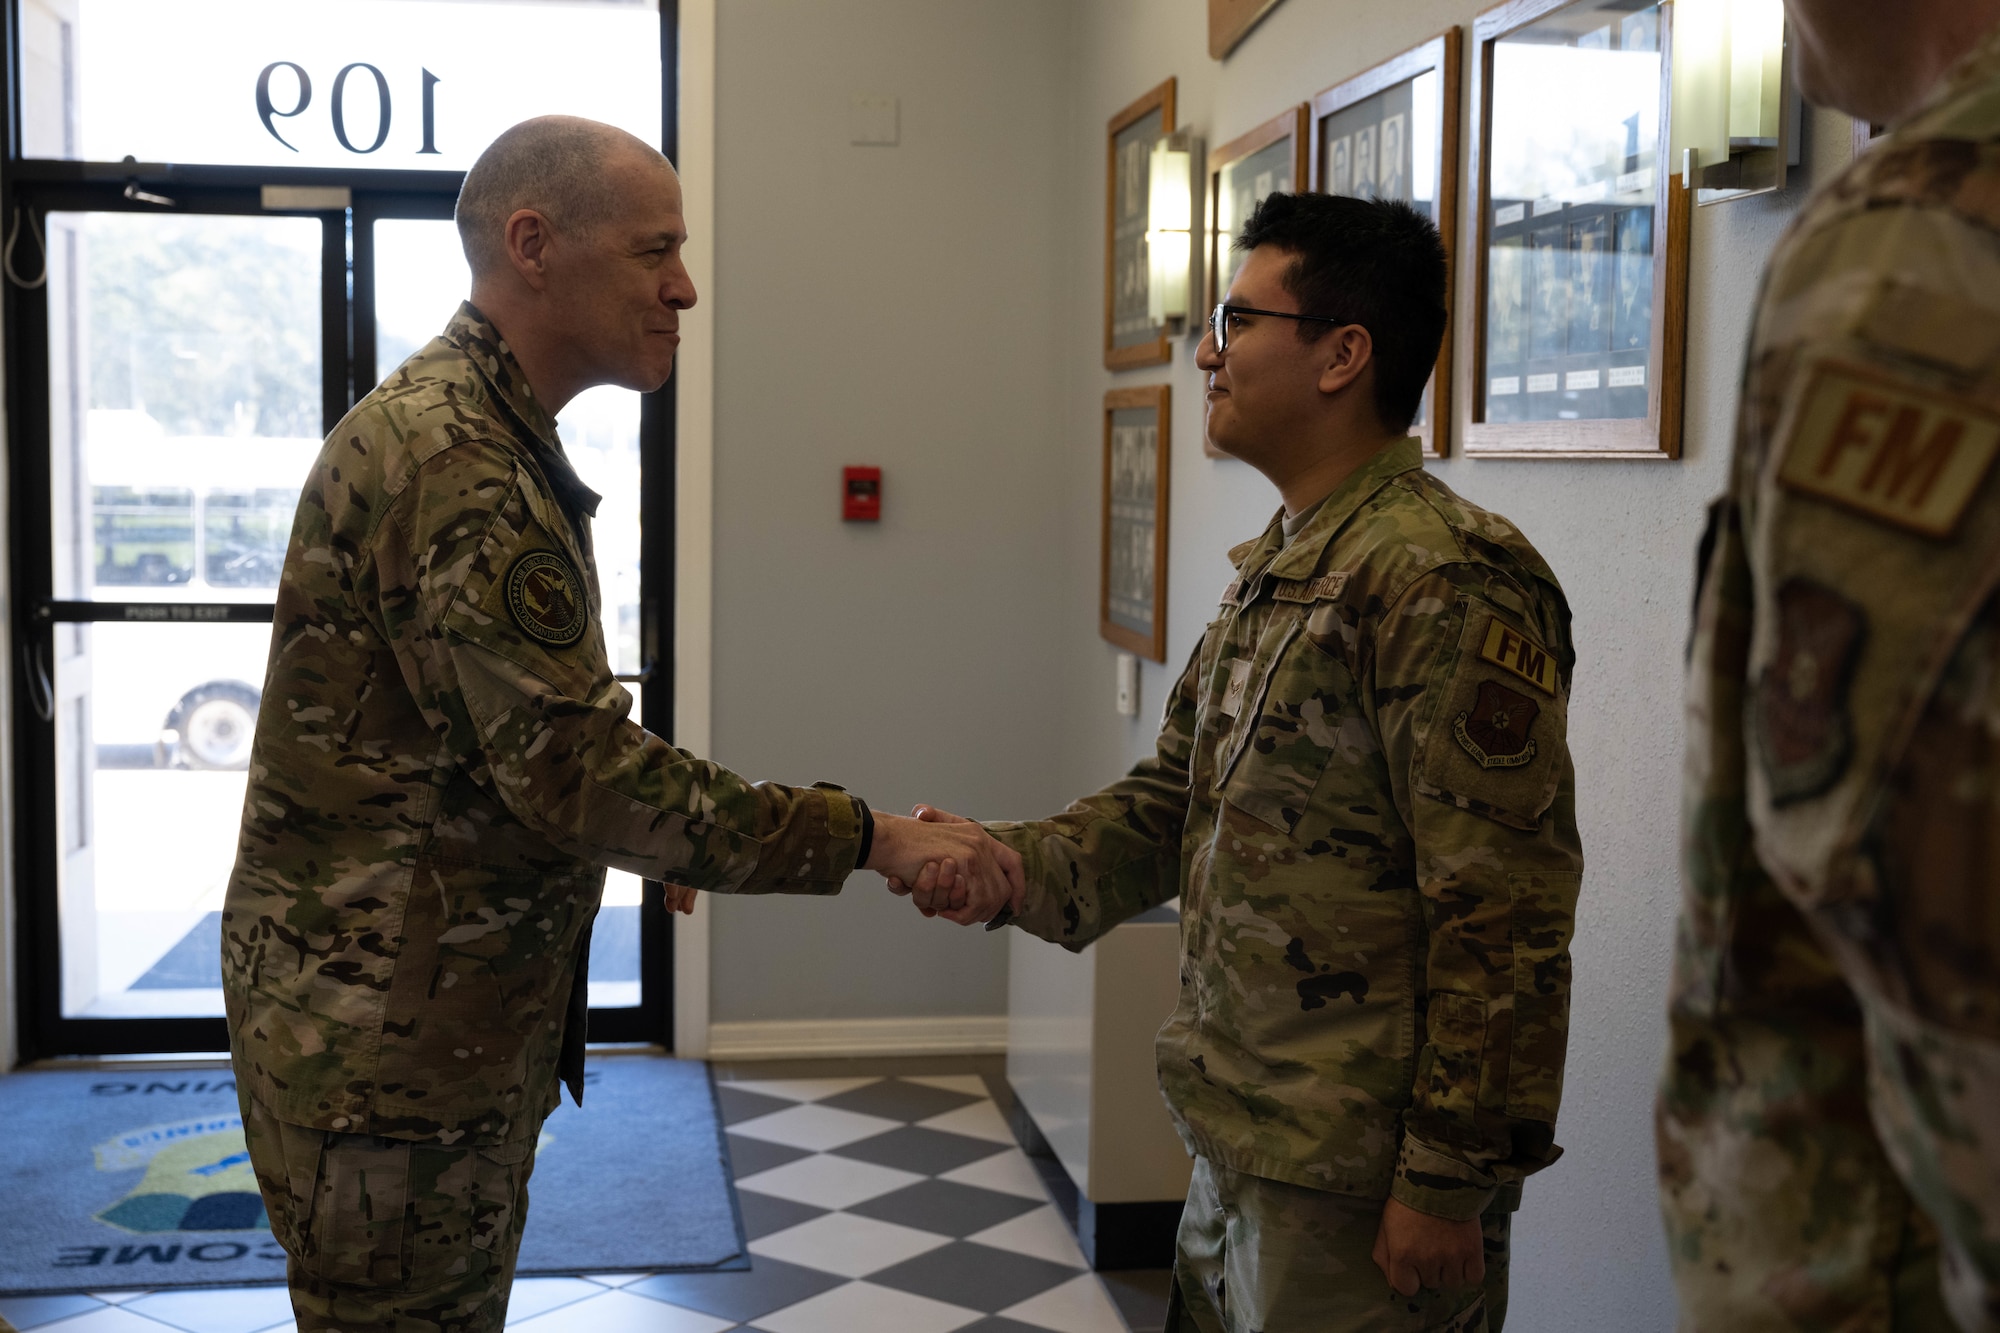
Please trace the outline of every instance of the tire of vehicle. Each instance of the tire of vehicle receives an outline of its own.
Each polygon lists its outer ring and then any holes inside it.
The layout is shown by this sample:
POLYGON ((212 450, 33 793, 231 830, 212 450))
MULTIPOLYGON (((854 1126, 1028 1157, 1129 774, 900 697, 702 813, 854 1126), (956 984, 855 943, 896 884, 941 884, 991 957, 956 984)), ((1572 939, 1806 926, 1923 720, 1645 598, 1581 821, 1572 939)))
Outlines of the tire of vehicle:
POLYGON ((176 756, 180 767, 209 770, 242 770, 248 766, 261 692, 240 682, 205 683, 184 695, 169 715, 165 726, 179 737, 176 756))

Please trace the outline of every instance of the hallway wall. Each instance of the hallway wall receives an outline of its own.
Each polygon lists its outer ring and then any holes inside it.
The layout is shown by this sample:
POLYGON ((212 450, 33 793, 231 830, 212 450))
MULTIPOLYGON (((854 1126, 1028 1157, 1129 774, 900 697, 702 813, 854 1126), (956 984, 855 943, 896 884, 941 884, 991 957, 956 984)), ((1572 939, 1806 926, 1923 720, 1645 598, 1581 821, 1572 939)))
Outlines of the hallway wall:
MULTIPOLYGON (((1065 512, 1050 500, 1076 446, 1056 413, 1066 253, 1064 166, 1074 4, 1057 0, 726 0, 717 11, 717 234, 691 243, 715 246, 715 566, 712 757, 750 776, 790 782, 838 781, 880 808, 904 813, 920 798, 974 813, 1035 808, 1049 800, 1062 741, 1057 696, 1069 642, 1046 599, 1064 584, 1065 512), (844 463, 885 468, 883 522, 841 523, 838 490, 844 463), (900 98, 899 145, 853 147, 848 114, 855 94, 900 98)), ((995 1034, 1006 1005, 1004 937, 923 920, 864 873, 837 900, 713 900, 712 1003, 716 1023, 982 1016, 995 1034)))
MULTIPOLYGON (((1851 122, 1836 114, 1809 116, 1809 166, 1785 193, 1696 210, 1693 245, 1685 458, 1673 463, 1450 460, 1432 466, 1459 492, 1519 523, 1555 568, 1572 602, 1579 655, 1570 722, 1588 867, 1578 925, 1569 1072, 1559 1137, 1568 1154, 1531 1184, 1517 1225, 1512 1327, 1544 1332, 1670 1329, 1673 1308, 1656 1208, 1650 1116, 1676 903, 1681 674, 1695 547, 1707 501, 1723 487, 1740 355, 1763 261, 1806 190, 1849 160, 1851 122)), ((1044 807, 1105 782, 1150 748, 1162 700, 1229 578, 1226 548, 1259 532, 1277 507, 1276 491, 1243 464, 1202 456, 1200 388, 1192 336, 1177 342, 1173 365, 1113 374, 1099 368, 1104 122, 1167 75, 1178 76, 1178 121, 1214 146, 1456 23, 1467 26, 1467 66, 1478 0, 1410 0, 1391 6, 1352 0, 1284 0, 1224 63, 1208 59, 1202 0, 1098 0, 1086 7, 1077 46, 1079 96, 1066 146, 1070 206, 1067 290, 1080 295, 1065 338, 1062 412, 1067 586, 1061 628, 1065 749, 1061 789, 1044 807), (1139 719, 1113 712, 1114 649, 1096 638, 1097 412, 1107 387, 1170 382, 1174 393, 1168 666, 1144 665, 1139 719)), ((1459 359, 1469 356, 1468 333, 1461 318, 1459 359)))

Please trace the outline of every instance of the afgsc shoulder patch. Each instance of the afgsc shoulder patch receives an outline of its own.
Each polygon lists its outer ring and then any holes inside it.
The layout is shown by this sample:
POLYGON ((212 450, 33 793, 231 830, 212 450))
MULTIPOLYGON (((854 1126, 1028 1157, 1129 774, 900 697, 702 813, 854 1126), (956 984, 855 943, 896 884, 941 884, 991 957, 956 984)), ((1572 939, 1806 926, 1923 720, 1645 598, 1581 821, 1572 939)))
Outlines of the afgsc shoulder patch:
POLYGON ((1834 361, 1815 366, 1783 429, 1778 480, 1789 489, 1827 500, 1876 520, 1933 538, 1950 538, 2000 452, 2000 413, 1985 405, 1886 376, 1879 372, 1834 361))
POLYGON ((588 623, 588 601, 583 584, 568 561, 560 554, 547 549, 528 552, 517 558, 507 573, 505 592, 508 608, 519 627, 537 641, 555 647, 570 647, 582 638, 588 623))
POLYGON ((1495 681, 1483 681, 1473 708, 1458 714, 1454 722, 1454 735, 1461 746, 1483 769, 1512 768, 1528 765, 1537 755, 1537 746, 1530 734, 1541 707, 1527 697, 1495 681))

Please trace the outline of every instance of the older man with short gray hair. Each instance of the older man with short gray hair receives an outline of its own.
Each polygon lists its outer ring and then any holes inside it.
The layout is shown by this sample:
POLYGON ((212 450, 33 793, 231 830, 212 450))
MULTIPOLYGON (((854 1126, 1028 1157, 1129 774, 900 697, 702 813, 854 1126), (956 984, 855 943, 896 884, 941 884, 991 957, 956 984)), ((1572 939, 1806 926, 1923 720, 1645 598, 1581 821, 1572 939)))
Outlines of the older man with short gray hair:
POLYGON ((1020 891, 1019 858, 982 849, 978 832, 877 814, 838 787, 753 784, 636 726, 606 657, 588 523, 599 501, 566 461, 553 418, 580 391, 602 383, 650 392, 671 373, 681 312, 694 304, 678 178, 659 152, 609 125, 551 116, 509 129, 477 160, 464 184, 457 217, 473 273, 472 301, 333 429, 305 487, 286 560, 236 862, 223 911, 223 983, 246 1137, 272 1227, 283 1246, 300 1330, 499 1332, 522 1230, 535 1141, 565 1082, 580 1102, 587 947, 607 865, 668 883, 672 905, 691 911, 693 890, 830 894, 859 866, 945 879, 959 920, 987 920, 1020 891))

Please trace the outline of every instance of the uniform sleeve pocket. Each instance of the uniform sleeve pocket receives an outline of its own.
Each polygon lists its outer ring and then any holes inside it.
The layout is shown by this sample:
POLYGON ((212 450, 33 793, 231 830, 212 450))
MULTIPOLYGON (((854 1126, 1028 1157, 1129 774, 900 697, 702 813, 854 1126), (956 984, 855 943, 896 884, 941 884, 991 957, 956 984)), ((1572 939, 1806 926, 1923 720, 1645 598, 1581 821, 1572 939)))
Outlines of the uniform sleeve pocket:
POLYGON ((1428 1039, 1425 1064, 1416 1083, 1424 1109, 1441 1117, 1469 1123, 1476 1110, 1486 1035, 1486 1004, 1480 997, 1434 990, 1428 1000, 1428 1039))
POLYGON ((1571 972, 1569 947, 1582 877, 1580 872, 1513 873, 1508 876, 1514 968, 1514 1012, 1505 1109, 1509 1115, 1554 1123, 1561 1097, 1566 1048, 1571 972))
POLYGON ((515 502, 502 507, 504 520, 494 524, 465 575, 465 585, 444 616, 444 629, 523 668, 575 698, 589 698, 605 671, 601 627, 596 624, 597 602, 585 571, 570 543, 536 522, 517 492, 515 502))
POLYGON ((1426 733, 1418 789, 1426 795, 1522 830, 1535 831, 1554 798, 1565 769, 1567 694, 1552 654, 1532 637, 1485 606, 1470 605, 1448 685, 1426 733))

